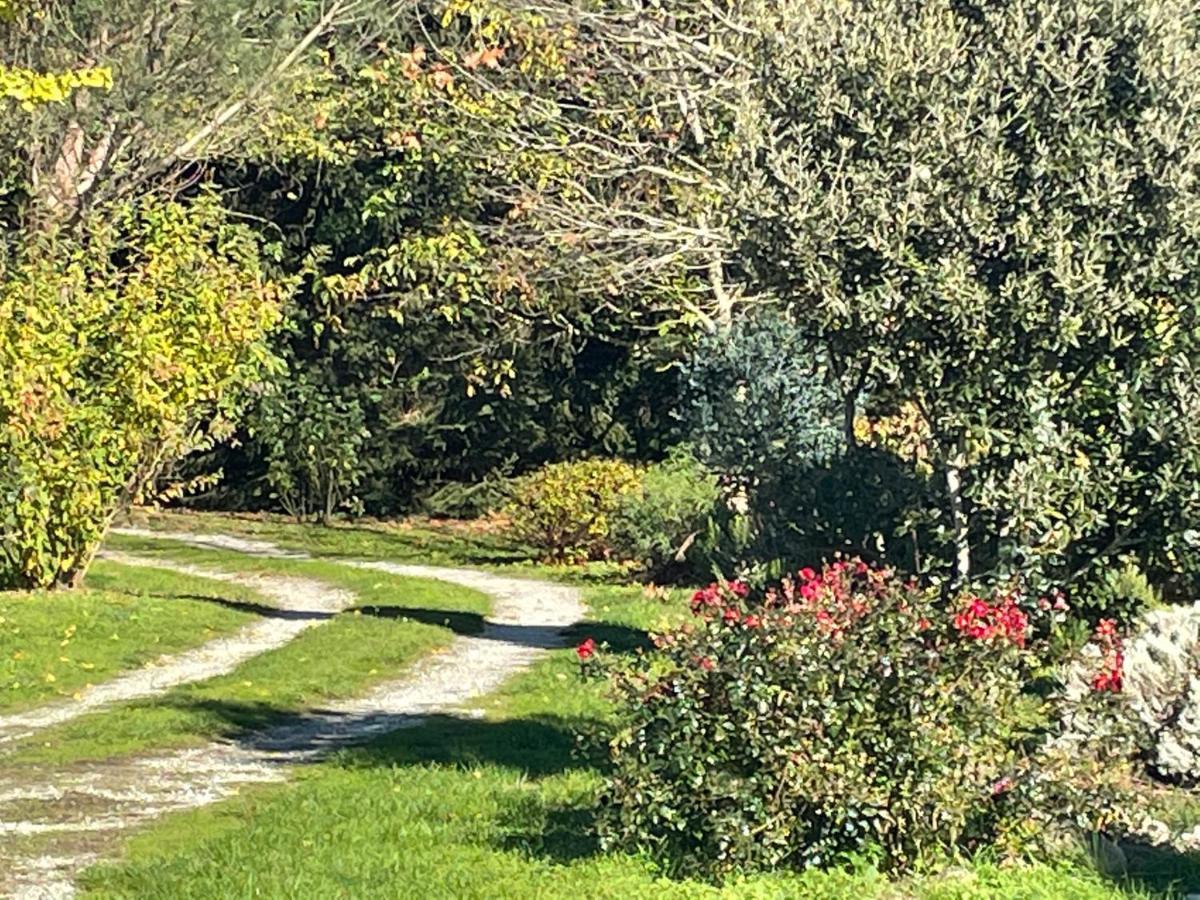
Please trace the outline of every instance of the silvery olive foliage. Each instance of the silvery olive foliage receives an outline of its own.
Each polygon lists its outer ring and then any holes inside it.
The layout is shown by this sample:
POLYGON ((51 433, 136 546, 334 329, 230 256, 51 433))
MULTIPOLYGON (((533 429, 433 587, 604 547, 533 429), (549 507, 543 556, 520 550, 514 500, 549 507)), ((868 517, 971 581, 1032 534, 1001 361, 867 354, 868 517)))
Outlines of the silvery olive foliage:
POLYGON ((928 427, 929 455, 942 500, 923 513, 949 537, 957 503, 974 574, 1018 569, 1049 582, 1089 578, 1104 557, 1131 551, 1151 570, 1195 568, 1195 542, 1186 540, 1200 513, 1200 385, 1200 187, 1196 175, 1200 159, 1200 10, 1186 0, 1075 0, 1056 2, 786 0, 743 10, 750 29, 740 53, 761 76, 746 90, 736 185, 739 261, 756 287, 786 302, 851 383, 862 383, 880 401, 916 404, 928 427))

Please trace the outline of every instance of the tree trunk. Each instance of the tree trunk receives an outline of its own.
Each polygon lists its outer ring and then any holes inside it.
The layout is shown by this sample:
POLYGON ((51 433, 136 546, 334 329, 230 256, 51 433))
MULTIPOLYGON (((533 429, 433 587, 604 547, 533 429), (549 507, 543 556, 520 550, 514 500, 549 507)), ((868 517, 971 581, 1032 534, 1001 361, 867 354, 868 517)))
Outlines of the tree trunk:
POLYGON ((946 483, 951 515, 953 538, 955 549, 955 584, 960 585, 969 581, 971 568, 971 555, 969 539, 969 521, 965 511, 962 496, 962 470, 963 456, 960 451, 948 466, 946 472, 946 483))

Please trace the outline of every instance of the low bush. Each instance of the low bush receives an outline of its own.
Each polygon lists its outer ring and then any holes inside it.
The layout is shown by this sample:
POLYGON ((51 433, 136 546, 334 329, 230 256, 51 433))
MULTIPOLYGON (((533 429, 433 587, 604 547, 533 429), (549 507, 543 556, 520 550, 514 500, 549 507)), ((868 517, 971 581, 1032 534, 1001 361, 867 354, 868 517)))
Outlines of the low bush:
POLYGON ((363 477, 362 453, 368 433, 362 408, 357 400, 344 398, 331 386, 309 381, 303 373, 289 372, 260 403, 250 421, 250 431, 266 457, 268 482, 273 496, 288 514, 300 521, 313 519, 327 525, 338 510, 361 512, 361 502, 354 494, 363 477))
POLYGON ((648 466, 642 474, 639 488, 622 496, 611 522, 611 538, 614 551, 623 558, 637 561, 649 573, 660 575, 671 569, 697 568, 703 565, 705 537, 720 494, 717 477, 703 466, 686 446, 675 449, 664 461, 648 466))
POLYGON ((640 484, 640 473, 634 465, 618 460, 593 459, 550 464, 513 482, 511 500, 505 509, 514 537, 544 552, 548 559, 556 561, 582 561, 608 558, 612 551, 610 540, 611 522, 624 497, 636 491, 640 484))
MULTIPOLYGON (((1028 603, 1015 589, 943 603, 936 594, 861 562, 840 562, 798 575, 756 597, 741 581, 710 586, 693 597, 694 621, 655 638, 656 649, 610 668, 619 721, 609 748, 613 769, 599 824, 605 844, 649 853, 675 871, 719 877, 738 870, 830 864, 847 853, 876 853, 887 868, 902 869, 938 853, 974 850, 1046 831, 1029 823, 1048 797, 1055 822, 1078 813, 1083 802, 1091 828, 1116 823, 1122 766, 1101 761, 1082 788, 1068 778, 1072 754, 1092 752, 1083 744, 1041 755, 1057 719, 1044 687, 1044 654, 1056 622, 1065 616, 1060 602, 1028 603)), ((605 656, 589 646, 583 666, 609 669, 605 656)))

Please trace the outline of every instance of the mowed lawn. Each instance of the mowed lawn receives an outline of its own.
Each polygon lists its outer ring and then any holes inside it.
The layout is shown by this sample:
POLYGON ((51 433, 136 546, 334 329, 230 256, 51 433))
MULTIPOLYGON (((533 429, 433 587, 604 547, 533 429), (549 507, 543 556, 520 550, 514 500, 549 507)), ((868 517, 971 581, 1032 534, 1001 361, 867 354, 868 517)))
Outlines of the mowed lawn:
POLYGON ((252 622, 254 615, 224 604, 233 603, 262 604, 267 602, 254 591, 214 580, 101 561, 92 566, 83 589, 70 591, 0 592, 0 713, 16 711, 59 698, 69 698, 87 686, 152 661, 160 656, 193 647, 252 622))
MULTIPOLYGON (((833 871, 747 877, 721 886, 669 878, 641 856, 601 849, 591 828, 603 786, 603 758, 580 752, 577 735, 602 727, 609 712, 602 685, 580 681, 574 653, 566 648, 551 655, 480 704, 483 717, 447 714, 298 771, 292 785, 260 787, 219 805, 166 818, 131 839, 121 860, 93 868, 83 878, 84 896, 96 898, 357 897, 386 898, 728 897, 757 898, 1067 898, 1179 897, 1200 886, 1200 862, 1180 855, 1130 850, 1127 874, 1109 877, 1098 872, 1082 845, 1055 861, 1014 865, 979 859, 933 862, 924 874, 894 881, 860 860, 833 871)), ((612 585, 587 588, 591 617, 571 638, 594 636, 619 652, 631 652, 657 624, 682 613, 681 591, 651 596, 639 588, 612 585)))
MULTIPOLYGON (((593 826, 604 782, 602 756, 581 752, 578 734, 602 731, 609 712, 602 684, 580 680, 575 654, 568 648, 553 653, 463 714, 443 715, 317 764, 296 769, 292 784, 249 787, 240 797, 203 809, 165 817, 132 836, 115 862, 95 866, 82 877, 82 894, 91 898, 713 898, 1002 898, 1019 899, 1167 898, 1200 889, 1200 860, 1169 853, 1131 852, 1124 876, 1102 876, 1082 846, 1051 862, 1004 866, 987 859, 942 860, 921 875, 894 880, 856 859, 840 870, 746 877, 721 886, 669 877, 646 859, 600 848, 593 826)), ((4 762, 14 767, 116 757, 198 742, 269 724, 336 696, 352 696, 482 623, 486 597, 442 582, 405 578, 321 560, 268 559, 137 538, 114 538, 112 546, 212 568, 316 578, 355 593, 355 606, 281 648, 246 662, 227 676, 175 689, 161 697, 108 709, 39 734, 4 762)), ((645 645, 648 630, 683 615, 685 591, 645 592, 641 587, 594 583, 585 588, 591 616, 570 638, 593 636, 621 654, 645 645)), ((338 529, 323 536, 337 557, 420 558, 408 540, 434 541, 424 529, 355 529, 347 546, 337 547, 338 529)), ((468 556, 498 566, 504 546, 453 537, 438 550, 438 563, 462 563, 468 556)), ((130 582, 173 575, 104 563, 96 575, 130 582)), ((303 546, 311 529, 275 522, 269 528, 293 546, 303 546)), ((1190 793, 1166 793, 1178 821, 1200 809, 1190 793)), ((557 571, 578 583, 605 576, 604 570, 557 571)), ((506 570, 545 577, 557 573, 540 566, 504 565, 506 570)), ((228 595, 241 591, 218 581, 191 586, 228 595)), ((233 617, 230 627, 247 619, 211 602, 191 601, 233 617)), ((106 583, 106 589, 134 603, 135 590, 106 583)), ((156 602, 163 586, 144 595, 156 602)), ((37 654, 52 655, 48 639, 37 654)))

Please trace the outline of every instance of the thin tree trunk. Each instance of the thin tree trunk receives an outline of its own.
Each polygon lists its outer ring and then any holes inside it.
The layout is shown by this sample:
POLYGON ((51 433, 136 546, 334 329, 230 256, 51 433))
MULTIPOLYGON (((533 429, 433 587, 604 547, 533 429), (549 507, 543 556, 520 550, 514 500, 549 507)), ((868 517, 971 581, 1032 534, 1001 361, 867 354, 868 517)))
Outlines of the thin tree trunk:
POLYGON ((964 507, 962 495, 962 468, 964 461, 964 455, 960 449, 947 467, 946 476, 947 491, 950 508, 955 555, 955 584, 964 584, 969 581, 971 569, 971 553, 969 539, 969 520, 964 507))

